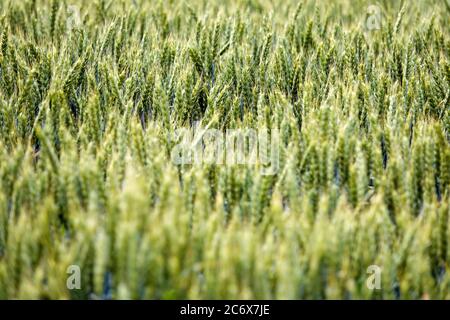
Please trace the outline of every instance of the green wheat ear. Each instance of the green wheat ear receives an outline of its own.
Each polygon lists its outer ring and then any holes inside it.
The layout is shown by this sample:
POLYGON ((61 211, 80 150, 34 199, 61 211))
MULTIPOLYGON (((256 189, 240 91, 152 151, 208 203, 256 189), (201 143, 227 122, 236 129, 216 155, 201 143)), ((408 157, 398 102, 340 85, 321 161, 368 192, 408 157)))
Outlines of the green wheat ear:
MULTIPOLYGON (((345 0, 322 2, 288 0, 273 5, 266 2, 190 1, 189 6, 175 1, 160 1, 155 7, 145 1, 72 1, 84 23, 67 33, 68 7, 59 0, 39 1, 0 3, 0 299, 173 299, 448 299, 450 162, 450 38, 445 19, 449 9, 438 1, 412 2, 398 6, 387 3, 378 4, 383 14, 379 29, 367 30, 367 6, 345 0), (174 163, 171 152, 179 143, 172 134, 178 129, 194 129, 205 125, 224 135, 231 129, 280 131, 278 171, 273 175, 262 174, 270 154, 262 151, 255 164, 174 163), (369 265, 382 267, 382 289, 370 290, 366 285, 369 265), (68 266, 81 267, 81 289, 72 290, 66 286, 68 266)), ((199 150, 209 150, 206 141, 199 140, 199 150)))
POLYGON ((6 59, 7 55, 8 45, 8 41, 9 37, 8 33, 8 29, 6 26, 3 30, 1 38, 1 54, 2 60, 5 59, 6 59))
POLYGON ((53 0, 51 8, 50 19, 50 38, 52 39, 54 38, 57 20, 57 15, 59 8, 59 0, 53 0))

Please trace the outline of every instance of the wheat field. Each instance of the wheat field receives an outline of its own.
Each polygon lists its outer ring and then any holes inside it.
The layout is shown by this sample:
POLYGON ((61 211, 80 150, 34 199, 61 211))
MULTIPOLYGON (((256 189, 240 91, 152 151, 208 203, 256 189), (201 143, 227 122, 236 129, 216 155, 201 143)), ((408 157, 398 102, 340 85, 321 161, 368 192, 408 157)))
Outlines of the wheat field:
POLYGON ((188 0, 184 1, 104 0, 0 0, 0 299, 450 299, 450 4, 445 1, 350 1, 188 0), (206 162, 174 163, 175 131, 203 127, 225 134, 228 130, 267 129, 271 138, 278 131, 276 170, 266 175, 264 158, 252 163, 222 163, 206 162))

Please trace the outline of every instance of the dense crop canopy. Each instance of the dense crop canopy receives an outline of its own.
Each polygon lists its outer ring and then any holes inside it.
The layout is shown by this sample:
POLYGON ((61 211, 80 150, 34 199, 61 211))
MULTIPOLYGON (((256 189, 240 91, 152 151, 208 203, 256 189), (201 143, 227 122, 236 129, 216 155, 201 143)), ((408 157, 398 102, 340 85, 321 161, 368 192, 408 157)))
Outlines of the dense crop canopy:
MULTIPOLYGON (((74 0, 0 0, 0 298, 145 299, 193 298, 320 299, 396 299, 425 298, 450 299, 450 37, 449 28, 450 6, 444 1, 325 1, 218 0, 214 1, 74 0), (174 151, 181 144, 175 133, 183 129, 198 143, 201 128, 230 140, 230 130, 245 130, 245 142, 254 132, 278 152, 258 151, 256 161, 207 161, 203 158, 174 163, 174 151), (381 269, 380 286, 374 289, 367 284, 371 265, 381 269)), ((200 141, 200 151, 206 150, 207 141, 200 141)))

